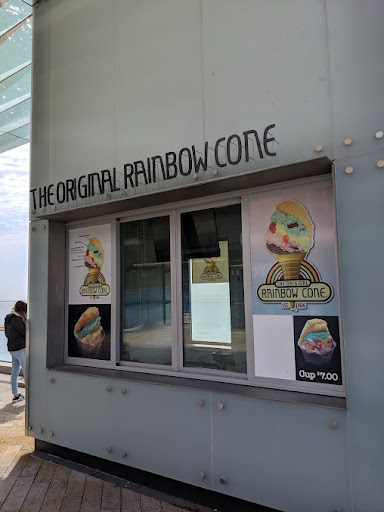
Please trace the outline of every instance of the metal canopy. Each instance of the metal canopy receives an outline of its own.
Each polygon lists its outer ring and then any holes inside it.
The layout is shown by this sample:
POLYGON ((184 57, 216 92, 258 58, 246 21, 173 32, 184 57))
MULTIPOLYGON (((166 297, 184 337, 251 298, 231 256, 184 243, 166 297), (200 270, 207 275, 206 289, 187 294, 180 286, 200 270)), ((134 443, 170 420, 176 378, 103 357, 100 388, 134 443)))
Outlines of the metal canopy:
POLYGON ((36 0, 0 0, 0 153, 4 152, 29 142, 30 138, 31 73, 33 4, 37 4, 36 0))

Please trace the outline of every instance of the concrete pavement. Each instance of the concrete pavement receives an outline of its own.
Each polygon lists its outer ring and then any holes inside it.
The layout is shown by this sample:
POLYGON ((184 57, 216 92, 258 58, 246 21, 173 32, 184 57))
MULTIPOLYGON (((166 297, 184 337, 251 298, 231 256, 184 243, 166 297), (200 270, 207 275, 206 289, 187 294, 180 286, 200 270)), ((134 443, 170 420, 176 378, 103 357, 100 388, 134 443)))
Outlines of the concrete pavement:
POLYGON ((9 375, 0 373, 0 511, 15 512, 159 512, 214 512, 212 509, 177 499, 152 490, 136 485, 136 489, 141 488, 139 493, 129 488, 133 484, 97 471, 97 478, 93 476, 96 471, 68 461, 34 452, 34 438, 24 436, 25 401, 14 404, 10 403, 12 398, 9 375))

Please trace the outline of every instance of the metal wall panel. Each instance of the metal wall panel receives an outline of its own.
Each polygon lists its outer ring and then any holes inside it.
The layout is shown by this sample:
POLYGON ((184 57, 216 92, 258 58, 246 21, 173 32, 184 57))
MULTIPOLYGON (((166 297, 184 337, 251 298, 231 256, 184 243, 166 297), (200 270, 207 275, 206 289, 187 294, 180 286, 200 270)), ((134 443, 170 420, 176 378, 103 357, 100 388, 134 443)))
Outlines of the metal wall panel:
POLYGON ((232 495, 287 512, 322 512, 339 508, 344 511, 352 510, 348 495, 349 477, 347 435, 347 413, 343 411, 243 398, 217 394, 213 394, 212 398, 214 467, 213 478, 213 487, 216 491, 232 495), (328 426, 331 421, 337 422, 335 430, 328 426), (220 484, 220 478, 225 478, 226 482, 220 484), (222 409, 217 408, 219 404, 223 405, 222 409))
POLYGON ((117 415, 118 407, 116 387, 111 379, 95 378, 50 371, 47 376, 46 383, 49 412, 45 418, 45 429, 42 435, 38 433, 34 437, 85 453, 110 460, 117 460, 118 449, 117 442, 117 415), (54 433, 53 437, 49 437, 49 431, 54 433), (49 382, 52 377, 54 382, 49 382), (111 391, 106 390, 110 387, 111 391))
MULTIPOLYGON (((178 0, 152 0, 128 2, 124 0, 116 2, 115 49, 116 79, 115 84, 116 106, 116 159, 117 169, 121 172, 125 163, 143 160, 147 166, 146 158, 156 155, 163 155, 169 151, 177 151, 194 143, 201 152, 204 146, 204 133, 201 28, 201 0, 191 0, 187 2, 178 0)), ((165 182, 161 179, 145 188, 148 192, 194 182, 193 176, 178 177, 165 182)), ((135 189, 126 192, 130 194, 138 193, 135 189)))
MULTIPOLYGON (((313 158, 317 155, 315 147, 321 144, 324 148, 323 153, 332 158, 331 109, 325 9, 325 2, 317 0, 279 0, 271 2, 267 0, 203 0, 203 13, 205 116, 206 137, 213 140, 220 136, 252 129, 262 129, 273 122, 277 125, 273 132, 279 142, 278 155, 273 159, 257 160, 253 168, 268 166, 273 160, 275 165, 283 165, 313 158)), ((220 169, 220 175, 229 171, 220 169)))
POLYGON ((340 258, 340 271, 348 405, 349 439, 354 512, 382 512, 384 500, 382 477, 384 473, 384 454, 382 441, 384 429, 384 411, 381 391, 384 387, 384 375, 382 363, 384 357, 383 332, 381 319, 384 300, 384 282, 383 265, 384 243, 382 216, 384 212, 384 170, 377 167, 377 161, 384 160, 384 151, 336 161, 335 175, 337 198, 337 216, 340 258), (353 174, 346 174, 344 169, 349 166, 353 167, 353 174))
POLYGON ((51 22, 51 40, 50 135, 50 183, 55 183, 84 174, 110 168, 114 161, 115 132, 114 113, 114 52, 115 36, 113 28, 114 10, 110 3, 103 0, 82 1, 68 0, 64 2, 54 1, 51 22))
POLYGON ((50 181, 50 165, 49 161, 50 151, 49 147, 50 139, 50 73, 51 51, 51 16, 52 2, 43 2, 38 10, 35 7, 33 37, 33 55, 32 84, 32 93, 33 97, 31 115, 31 121, 33 128, 33 132, 31 138, 31 177, 30 179, 31 189, 42 184, 48 184, 50 181))
POLYGON ((47 331, 47 296, 48 268, 47 264, 48 254, 48 237, 47 220, 31 223, 29 230, 29 250, 31 255, 36 257, 30 258, 29 267, 28 316, 29 320, 29 359, 27 401, 29 424, 34 428, 30 434, 34 435, 44 424, 49 414, 46 397, 47 393, 46 347, 47 331))
POLYGON ((383 96, 384 66, 382 52, 384 41, 384 35, 382 27, 384 16, 384 4, 382 0, 327 0, 327 13, 329 40, 329 55, 331 74, 332 106, 335 150, 336 159, 384 149, 384 138, 379 141, 375 138, 375 133, 379 130, 384 130, 384 107, 383 96), (353 143, 349 146, 345 146, 343 141, 347 138, 351 138, 353 143))
POLYGON ((193 390, 183 390, 173 387, 149 384, 127 383, 122 382, 115 388, 118 395, 117 427, 120 462, 141 469, 210 489, 212 480, 211 463, 212 454, 210 393, 193 390), (121 455, 122 451, 128 452, 124 459, 121 455), (121 389, 126 389, 126 394, 121 394, 121 389), (204 478, 199 477, 200 472, 204 473, 204 478), (203 406, 198 406, 201 400, 203 406))

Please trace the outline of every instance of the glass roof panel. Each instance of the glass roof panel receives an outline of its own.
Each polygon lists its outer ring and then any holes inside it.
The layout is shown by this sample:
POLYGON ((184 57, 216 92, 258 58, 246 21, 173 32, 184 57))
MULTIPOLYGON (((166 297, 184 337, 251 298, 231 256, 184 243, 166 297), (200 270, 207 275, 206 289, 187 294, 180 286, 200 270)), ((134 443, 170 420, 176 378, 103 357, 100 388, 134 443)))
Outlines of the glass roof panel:
POLYGON ((27 124, 30 122, 30 113, 31 101, 32 100, 28 99, 6 110, 0 114, 0 134, 3 134, 7 132, 10 132, 27 124))
POLYGON ((6 79, 0 82, 0 112, 6 110, 15 104, 26 99, 26 96, 29 97, 31 92, 31 65, 28 66, 6 79))
POLYGON ((28 124, 14 132, 4 134, 0 136, 0 153, 4 152, 22 145, 29 142, 30 125, 28 124), (18 136, 19 130, 24 134, 28 133, 28 137, 18 136), (21 131, 24 130, 24 132, 21 131))
POLYGON ((10 0, 1 8, 0 15, 0 36, 2 35, 33 13, 33 8, 20 0, 10 0))
MULTIPOLYGON (((0 45, 0 58, 2 74, 0 76, 0 82, 6 78, 22 67, 24 67, 31 63, 32 49, 32 20, 30 19, 25 23, 14 33, 0 45)), ((0 14, 4 8, 4 7, 0 10, 0 14)))
POLYGON ((0 4, 0 153, 24 144, 29 141, 30 136, 31 80, 32 35, 32 22, 33 10, 32 5, 35 0, 3 0, 0 4))

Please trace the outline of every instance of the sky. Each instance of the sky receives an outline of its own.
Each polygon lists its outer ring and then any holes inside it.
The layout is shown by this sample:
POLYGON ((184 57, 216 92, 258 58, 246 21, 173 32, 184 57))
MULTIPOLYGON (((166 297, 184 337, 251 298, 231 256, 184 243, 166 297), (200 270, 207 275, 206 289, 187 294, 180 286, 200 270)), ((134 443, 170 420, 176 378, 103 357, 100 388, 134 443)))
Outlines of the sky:
POLYGON ((27 299, 28 272, 28 260, 29 188, 29 143, 12 150, 0 154, 0 270, 0 301, 9 300, 14 301, 27 299))

